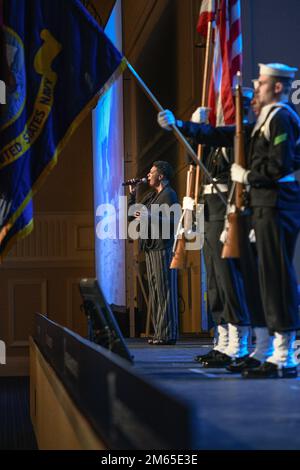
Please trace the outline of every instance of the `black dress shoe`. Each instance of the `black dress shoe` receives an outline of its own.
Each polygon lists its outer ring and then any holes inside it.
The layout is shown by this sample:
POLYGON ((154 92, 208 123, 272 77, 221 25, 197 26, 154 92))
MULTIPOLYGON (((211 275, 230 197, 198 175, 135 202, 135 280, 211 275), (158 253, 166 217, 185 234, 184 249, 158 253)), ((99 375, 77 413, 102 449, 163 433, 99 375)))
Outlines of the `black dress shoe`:
POLYGON ((176 344, 176 340, 170 340, 156 339, 154 340, 153 341, 153 345, 174 345, 176 344))
POLYGON ((221 353, 220 352, 216 350, 213 349, 207 353, 203 355, 197 355, 194 357, 194 361, 196 362, 201 363, 206 360, 213 358, 217 355, 221 353))
POLYGON ((255 379, 280 378, 297 378, 297 367, 286 367, 280 368, 276 365, 268 362, 265 362, 258 367, 253 369, 247 369, 242 372, 242 378, 255 379))
POLYGON ((234 359, 226 368, 229 372, 234 373, 239 373, 243 371, 243 370, 256 368, 260 366, 261 362, 254 358, 247 355, 248 356, 242 356, 244 357, 234 359))
POLYGON ((224 368, 230 364, 232 360, 232 358, 226 354, 218 352, 220 353, 213 358, 202 361, 202 364, 204 368, 224 368))

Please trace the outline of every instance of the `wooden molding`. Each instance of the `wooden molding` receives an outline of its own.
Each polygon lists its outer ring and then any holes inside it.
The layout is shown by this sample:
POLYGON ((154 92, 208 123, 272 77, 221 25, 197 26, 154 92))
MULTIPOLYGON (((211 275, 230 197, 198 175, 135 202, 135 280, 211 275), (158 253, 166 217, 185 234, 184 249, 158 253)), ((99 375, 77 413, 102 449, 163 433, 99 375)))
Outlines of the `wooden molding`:
POLYGON ((36 263, 48 265, 49 262, 66 262, 70 264, 80 261, 80 264, 85 261, 93 261, 94 255, 94 242, 95 236, 93 215, 89 213, 36 213, 34 221, 34 230, 29 236, 17 242, 3 263, 2 268, 10 267, 30 263, 34 264, 36 263))
MULTIPOLYGON (((17 309, 16 308, 17 299, 16 288, 18 286, 36 286, 40 290, 41 302, 38 311, 45 313, 47 312, 47 279, 31 279, 25 278, 23 279, 12 279, 8 280, 8 307, 9 329, 9 347, 21 347, 28 346, 28 331, 24 332, 24 339, 20 340, 15 338, 15 326, 16 320, 15 318, 17 309)), ((26 306, 26 298, 22 301, 26 306)), ((26 310, 23 314, 26 315, 26 310)), ((30 321, 30 318, 27 320, 30 321)), ((26 307, 25 305, 24 311, 26 307)))

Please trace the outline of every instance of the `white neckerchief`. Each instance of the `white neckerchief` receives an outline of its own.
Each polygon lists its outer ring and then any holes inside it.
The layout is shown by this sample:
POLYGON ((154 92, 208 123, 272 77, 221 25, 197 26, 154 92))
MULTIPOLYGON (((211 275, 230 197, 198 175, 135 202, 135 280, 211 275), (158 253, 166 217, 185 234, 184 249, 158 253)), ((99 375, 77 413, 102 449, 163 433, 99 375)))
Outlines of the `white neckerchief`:
POLYGON ((279 103, 274 103, 267 105, 264 106, 261 111, 259 115, 255 125, 252 132, 251 137, 253 137, 255 133, 259 130, 264 123, 270 111, 273 107, 279 106, 283 103, 281 103, 277 102, 279 103))
POLYGON ((285 102, 277 102, 263 107, 252 132, 251 137, 256 133, 256 131, 263 127, 265 128, 263 132, 268 141, 270 138, 270 131, 269 129, 270 123, 277 112, 281 109, 286 109, 294 118, 298 124, 300 130, 300 118, 296 112, 285 102), (273 107, 274 108, 273 112, 269 113, 273 107))
POLYGON ((229 158, 227 154, 227 149, 226 147, 222 147, 221 150, 223 157, 226 161, 228 164, 229 162, 229 158))

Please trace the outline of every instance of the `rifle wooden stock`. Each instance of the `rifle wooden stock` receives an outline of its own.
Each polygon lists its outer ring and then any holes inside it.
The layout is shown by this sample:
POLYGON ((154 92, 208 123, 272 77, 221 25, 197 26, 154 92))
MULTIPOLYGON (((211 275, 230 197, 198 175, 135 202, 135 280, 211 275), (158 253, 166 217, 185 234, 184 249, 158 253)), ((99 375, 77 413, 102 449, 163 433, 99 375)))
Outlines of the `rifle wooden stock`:
MULTIPOLYGON (((187 254, 185 248, 185 242, 184 233, 176 239, 176 244, 172 260, 170 265, 170 269, 184 269, 187 264, 187 254)), ((191 197, 194 176, 195 170, 194 165, 190 165, 187 173, 186 196, 191 197)), ((192 218, 193 214, 189 210, 185 210, 183 218, 183 226, 185 230, 189 230, 192 226, 192 218)))
POLYGON ((222 258, 240 258, 239 231, 239 214, 236 212, 230 213, 227 217, 228 221, 228 225, 227 238, 224 244, 222 252, 222 258))
MULTIPOLYGON (((244 204, 244 199, 243 195, 245 190, 244 185, 240 183, 236 183, 235 188, 235 212, 228 211, 227 218, 228 229, 227 230, 227 237, 224 244, 221 257, 224 258, 240 258, 240 233, 239 224, 240 212, 243 208, 244 204)), ((235 92, 236 125, 236 129, 234 145, 234 162, 245 168, 246 163, 245 154, 244 138, 243 119, 243 98, 241 82, 241 75, 239 71, 237 75, 238 81, 235 92)), ((228 205, 232 204, 232 201, 228 201, 228 205)))
MULTIPOLYGON (((208 22, 208 31, 206 41, 205 59, 201 106, 207 106, 209 86, 209 74, 211 66, 213 53, 213 21, 208 22)), ((190 165, 187 175, 186 197, 194 197, 194 207, 197 207, 200 182, 200 177, 201 173, 198 164, 196 168, 196 177, 195 174, 195 169, 194 165, 190 165), (193 190, 193 182, 195 176, 194 191, 193 190)), ((187 265, 186 241, 183 233, 176 241, 176 246, 170 266, 170 269, 184 269, 187 265)), ((193 223, 193 211, 185 210, 184 215, 184 224, 183 222, 184 231, 188 231, 192 229, 193 223)), ((202 158, 203 149, 202 145, 199 145, 197 155, 199 162, 202 158)))
POLYGON ((182 237, 177 240, 175 253, 174 254, 170 265, 170 269, 185 269, 187 264, 187 255, 185 247, 185 243, 184 234, 182 237))

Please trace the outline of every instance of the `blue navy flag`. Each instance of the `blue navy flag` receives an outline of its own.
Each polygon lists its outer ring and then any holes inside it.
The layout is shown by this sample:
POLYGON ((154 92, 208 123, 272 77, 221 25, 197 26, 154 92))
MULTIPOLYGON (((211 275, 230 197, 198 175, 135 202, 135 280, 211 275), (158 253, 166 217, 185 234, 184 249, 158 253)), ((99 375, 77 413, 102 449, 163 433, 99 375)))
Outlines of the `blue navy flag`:
POLYGON ((1 79, 5 81, 7 89, 6 105, 0 105, 0 256, 6 252, 17 237, 27 235, 33 228, 33 205, 32 198, 38 187, 56 163, 59 154, 72 134, 85 117, 96 104, 100 96, 126 67, 126 60, 113 45, 99 26, 78 0, 3 0, 3 10, 2 41, 6 50, 1 61, 1 79))

